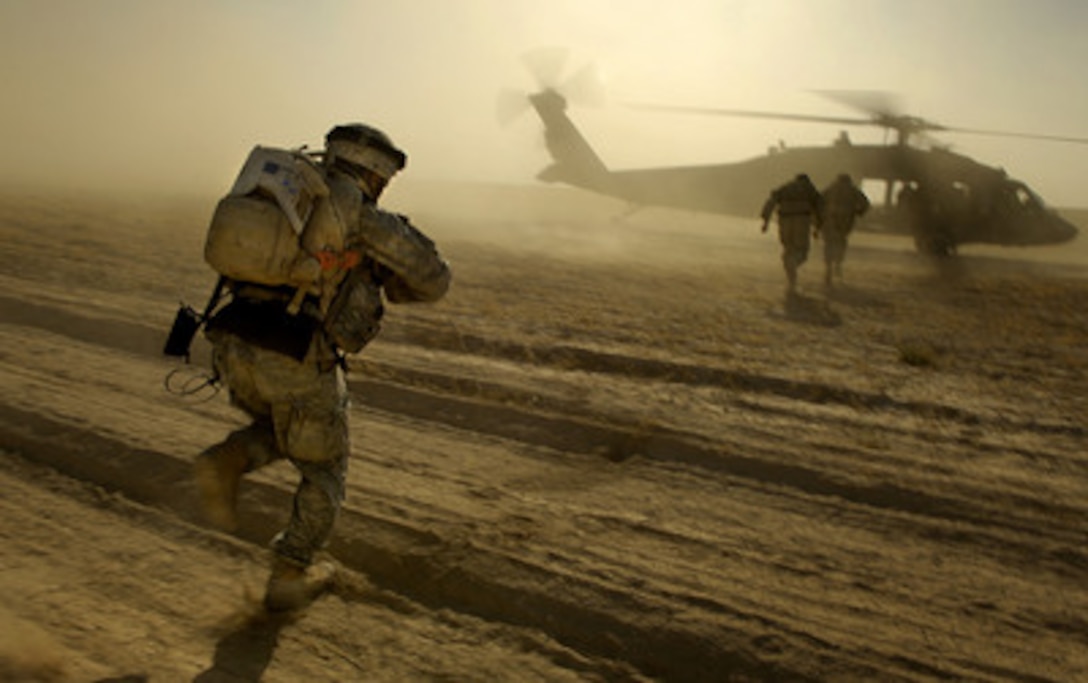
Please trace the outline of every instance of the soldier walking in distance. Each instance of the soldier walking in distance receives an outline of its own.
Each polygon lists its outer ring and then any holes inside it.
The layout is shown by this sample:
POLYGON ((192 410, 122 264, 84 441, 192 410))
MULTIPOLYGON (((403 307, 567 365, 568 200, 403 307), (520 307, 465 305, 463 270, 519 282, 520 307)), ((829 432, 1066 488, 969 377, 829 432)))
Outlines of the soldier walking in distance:
POLYGON ((761 213, 762 221, 762 233, 767 231, 771 216, 777 212, 777 219, 779 230, 779 238, 782 245, 782 259, 788 282, 787 294, 794 294, 796 290, 798 269, 807 259, 810 247, 810 229, 813 235, 818 235, 821 200, 821 195, 806 174, 800 173, 794 179, 772 191, 764 204, 761 213))
MULTIPOLYGON (((195 477, 204 512, 210 521, 227 531, 237 527, 237 493, 243 475, 285 457, 301 475, 287 526, 272 540, 272 563, 263 603, 270 611, 302 608, 328 585, 336 568, 329 562, 315 562, 315 554, 327 543, 342 503, 350 450, 347 413, 348 397, 344 375, 345 355, 359 351, 378 331, 384 303, 433 302, 443 297, 450 283, 450 271, 431 241, 403 216, 380 210, 376 203, 389 180, 405 165, 406 157, 383 132, 361 123, 334 127, 326 136, 324 153, 304 158, 309 181, 318 187, 296 246, 299 256, 290 268, 294 282, 256 281, 225 275, 229 302, 209 319, 205 332, 213 347, 213 366, 219 380, 229 389, 231 402, 251 416, 253 422, 200 454, 195 461, 195 477)), ((216 265, 209 254, 214 252, 210 231, 204 257, 222 274, 228 269, 216 265)), ((277 172, 277 165, 271 162, 256 165, 265 172, 277 172)), ((255 194, 244 194, 241 200, 253 202, 255 194)))
POLYGON ((854 226, 855 220, 865 214, 870 209, 870 203, 867 197, 853 182, 849 174, 842 173, 822 193, 821 219, 820 223, 824 246, 825 270, 825 285, 830 287, 834 276, 843 279, 842 266, 850 233, 854 226))

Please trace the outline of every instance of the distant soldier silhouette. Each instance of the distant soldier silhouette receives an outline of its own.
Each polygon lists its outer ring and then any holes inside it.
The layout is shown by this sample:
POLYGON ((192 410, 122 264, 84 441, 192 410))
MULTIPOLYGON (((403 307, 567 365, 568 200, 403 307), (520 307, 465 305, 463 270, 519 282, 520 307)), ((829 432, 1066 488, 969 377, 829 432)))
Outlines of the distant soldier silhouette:
POLYGON ((825 272, 825 286, 831 286, 834 275, 842 278, 842 266, 850 233, 857 218, 865 214, 870 209, 870 203, 867 197, 853 182, 849 174, 842 173, 822 192, 822 199, 820 227, 824 242, 825 272))
POLYGON ((820 193, 813 184, 807 174, 801 172, 791 181, 773 190, 764 204, 761 212, 763 233, 767 231, 770 219, 777 211, 777 219, 779 230, 779 238, 782 245, 782 260, 788 281, 787 294, 796 293, 797 277, 797 270, 807 259, 810 247, 810 233, 818 236, 821 204, 822 200, 820 193))

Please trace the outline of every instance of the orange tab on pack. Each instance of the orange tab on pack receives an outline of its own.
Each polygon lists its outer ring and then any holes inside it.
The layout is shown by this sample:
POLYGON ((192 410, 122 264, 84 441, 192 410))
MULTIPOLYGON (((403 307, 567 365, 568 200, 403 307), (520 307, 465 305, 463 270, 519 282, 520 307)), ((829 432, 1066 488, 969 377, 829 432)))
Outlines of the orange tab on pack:
POLYGON ((339 265, 339 258, 335 251, 328 249, 324 249, 315 253, 315 257, 320 264, 322 271, 328 271, 333 270, 339 265))
POLYGON ((329 271, 338 269, 349 270, 358 265, 361 261, 361 256, 359 252, 350 250, 338 253, 331 249, 326 248, 316 253, 315 257, 319 261, 322 271, 329 271))

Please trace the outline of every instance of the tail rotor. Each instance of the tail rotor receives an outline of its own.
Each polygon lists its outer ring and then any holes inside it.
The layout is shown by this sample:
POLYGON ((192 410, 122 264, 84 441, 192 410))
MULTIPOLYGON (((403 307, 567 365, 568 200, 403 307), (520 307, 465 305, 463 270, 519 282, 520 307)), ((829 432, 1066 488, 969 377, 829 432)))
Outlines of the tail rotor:
POLYGON ((605 89, 600 70, 592 63, 588 63, 570 75, 565 77, 570 59, 570 50, 558 47, 541 47, 526 53, 522 56, 522 62, 532 78, 537 88, 536 93, 510 88, 500 90, 496 106, 496 117, 500 124, 506 126, 520 117, 531 105, 530 97, 547 93, 566 102, 587 106, 602 106, 605 102, 605 89))

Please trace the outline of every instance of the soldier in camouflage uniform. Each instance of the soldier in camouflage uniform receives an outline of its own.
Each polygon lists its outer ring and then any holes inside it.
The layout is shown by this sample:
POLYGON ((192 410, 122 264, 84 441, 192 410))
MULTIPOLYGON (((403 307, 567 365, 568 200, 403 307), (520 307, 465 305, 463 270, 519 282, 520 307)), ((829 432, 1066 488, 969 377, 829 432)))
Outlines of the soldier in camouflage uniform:
POLYGON ((870 208, 870 203, 866 195, 853 182, 849 174, 842 173, 822 192, 821 222, 821 231, 824 242, 825 272, 825 285, 831 287, 834 274, 842 279, 842 265, 847 247, 848 237, 853 228, 855 220, 865 214, 870 208))
POLYGON ((197 456, 195 474, 206 517, 223 529, 235 529, 238 486, 243 475, 285 457, 301 474, 289 522, 272 542, 273 561, 264 601, 269 610, 293 609, 305 605, 332 579, 333 565, 312 561, 329 537, 345 494, 345 479, 350 453, 344 355, 360 350, 378 331, 384 300, 392 303, 439 300, 449 287, 450 271, 431 241, 401 216, 380 210, 375 204, 387 182, 404 166, 405 156, 382 132, 361 124, 348 124, 329 131, 321 172, 330 192, 317 203, 310 221, 327 221, 312 232, 338 235, 335 248, 319 252, 323 284, 303 300, 297 315, 287 313, 292 289, 228 280, 232 300, 209 321, 205 334, 213 345, 213 366, 235 405, 251 415, 253 422, 197 456))
POLYGON ((761 211, 762 231, 766 233, 771 216, 777 211, 779 238, 783 248, 782 259, 788 282, 787 293, 792 294, 796 292, 797 270, 807 259, 810 247, 810 230, 818 236, 821 195, 812 183, 807 174, 801 173, 789 182, 773 190, 766 201, 761 211))

